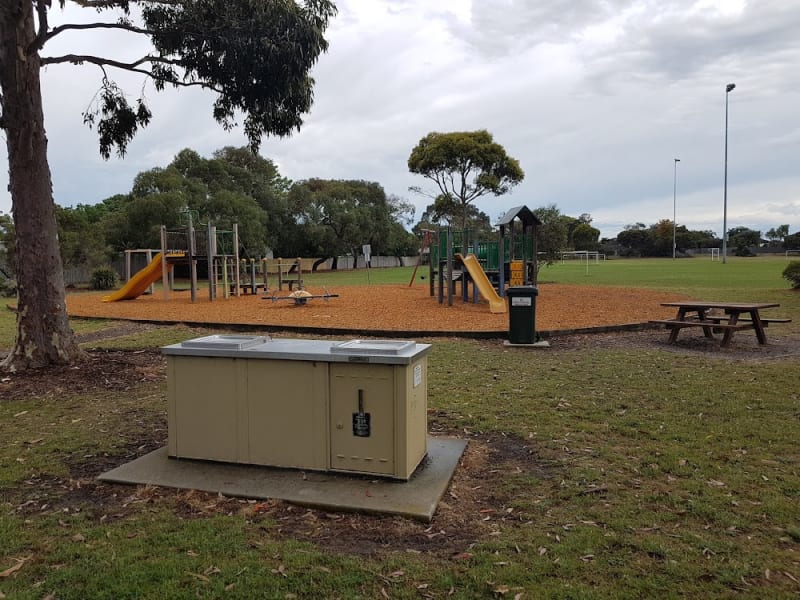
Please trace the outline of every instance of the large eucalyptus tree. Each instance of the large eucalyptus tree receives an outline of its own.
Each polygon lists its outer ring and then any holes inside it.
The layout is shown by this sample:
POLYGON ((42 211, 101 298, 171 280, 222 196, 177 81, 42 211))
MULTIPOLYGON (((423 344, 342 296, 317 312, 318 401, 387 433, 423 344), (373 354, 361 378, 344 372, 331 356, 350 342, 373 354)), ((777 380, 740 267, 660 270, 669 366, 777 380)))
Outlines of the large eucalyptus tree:
POLYGON ((494 141, 492 134, 485 130, 477 131, 440 133, 432 132, 423 137, 412 151, 408 161, 409 171, 423 176, 436 184, 437 190, 433 193, 427 193, 418 187, 411 187, 412 191, 431 197, 448 212, 453 212, 453 206, 461 209, 461 227, 465 229, 469 221, 469 205, 476 199, 488 194, 501 197, 524 179, 524 173, 518 160, 508 155, 503 146, 494 141))
POLYGON ((15 257, 18 288, 17 334, 14 348, 1 366, 14 371, 76 361, 81 355, 68 323, 43 113, 40 71, 45 65, 69 65, 97 68, 100 85, 96 103, 83 115, 84 121, 98 132, 100 153, 106 159, 115 151, 120 157, 138 130, 147 125, 152 115, 143 97, 130 104, 121 88, 114 82, 113 74, 124 70, 153 81, 155 88, 198 86, 216 92, 212 115, 225 129, 235 126, 237 115, 243 115, 243 128, 254 151, 264 135, 286 136, 298 129, 311 105, 313 81, 308 72, 328 45, 323 35, 336 10, 331 0, 60 0, 54 9, 50 0, 1 0, 0 7, 0 126, 5 132, 9 164, 9 182, 16 235, 15 257), (45 55, 47 44, 56 37, 87 36, 101 30, 149 37, 152 48, 134 61, 89 54, 45 55), (50 12, 68 4, 98 14, 97 22, 49 26, 50 12), (108 14, 118 17, 114 22, 101 16, 108 14))

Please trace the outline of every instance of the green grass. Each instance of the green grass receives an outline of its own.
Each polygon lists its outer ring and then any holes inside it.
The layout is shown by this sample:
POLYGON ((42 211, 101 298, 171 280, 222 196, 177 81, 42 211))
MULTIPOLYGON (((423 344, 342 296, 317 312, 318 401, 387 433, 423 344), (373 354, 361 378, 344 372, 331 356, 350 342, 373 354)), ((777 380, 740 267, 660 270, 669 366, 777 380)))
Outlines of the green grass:
MULTIPOLYGON (((0 299, 0 348, 10 348, 13 344, 16 333, 16 300, 4 299, 0 299)), ((104 319, 85 319, 73 319, 70 324, 74 332, 78 334, 90 333, 114 327, 117 323, 104 319)))
MULTIPOLYGON (((789 290, 789 283, 780 276, 788 261, 784 257, 770 256, 753 258, 730 257, 726 264, 706 258, 680 259, 611 259, 587 265, 582 261, 569 261, 541 267, 539 279, 540 284, 551 283, 640 287, 649 287, 668 290, 719 293, 730 290, 789 290)), ((336 286, 379 284, 408 284, 414 269, 410 267, 333 272, 325 271, 304 275, 304 282, 309 285, 336 286)), ((428 277, 428 266, 422 266, 418 269, 415 281, 421 282, 420 276, 428 277)))
MULTIPOLYGON (((705 258, 681 259, 612 259, 587 265, 582 261, 568 261, 540 267, 539 284, 551 283, 654 288, 706 296, 757 293, 770 293, 778 291, 790 292, 790 284, 780 276, 788 261, 784 257, 770 256, 753 258, 729 257, 727 264, 705 258)), ((414 267, 332 272, 322 271, 318 273, 304 275, 304 283, 309 286, 325 286, 333 288, 337 286, 379 284, 409 284, 414 267)), ((427 266, 421 266, 417 271, 415 282, 427 281, 429 274, 427 266)))
MULTIPOLYGON (((431 389, 431 403, 444 411, 455 426, 530 439, 539 460, 556 468, 556 477, 529 486, 510 484, 516 509, 527 513, 538 532, 518 528, 509 535, 516 542, 557 553, 559 569, 577 585, 588 584, 597 576, 598 595, 644 597, 683 595, 691 597, 724 596, 739 588, 744 593, 751 578, 764 584, 763 572, 779 564, 789 567, 800 547, 792 535, 800 516, 800 478, 797 469, 800 452, 795 444, 800 396, 796 390, 798 360, 751 364, 730 363, 718 357, 683 356, 659 351, 640 352, 599 350, 529 354, 484 347, 480 356, 469 351, 469 343, 436 343, 430 379, 441 383, 431 389), (582 564, 580 557, 591 554, 591 565, 582 564), (608 492, 592 493, 598 486, 608 492)), ((788 595, 795 585, 788 581, 776 589, 752 591, 753 597, 788 595)), ((546 583, 534 576, 537 590, 546 583)))
MULTIPOLYGON (((74 465, 120 455, 165 422, 164 383, 143 383, 121 393, 76 394, 72 391, 0 404, 0 572, 25 559, 18 571, 0 580, 0 597, 29 598, 316 598, 526 598, 796 598, 800 590, 800 475, 798 358, 740 360, 728 353, 689 354, 657 349, 560 349, 556 339, 546 352, 509 349, 496 342, 435 339, 429 362, 430 426, 476 440, 505 440, 522 449, 516 469, 499 460, 489 466, 503 470, 486 492, 488 513, 466 514, 461 523, 405 524, 404 535, 373 555, 356 555, 330 547, 324 537, 324 514, 308 534, 281 534, 287 522, 265 515, 248 515, 235 508, 247 504, 211 498, 226 510, 197 508, 187 515, 185 495, 118 486, 107 503, 81 492, 74 465), (430 553, 407 552, 408 539, 453 535, 455 526, 477 537, 456 555, 436 551, 435 538, 430 553)), ((800 321, 800 298, 780 277, 782 259, 733 259, 726 265, 702 261, 610 261, 598 266, 560 265, 542 271, 542 282, 658 287, 704 298, 778 299, 785 315, 800 321)), ((152 348, 201 333, 199 329, 166 327, 105 343, 109 348, 152 348)), ((0 310, 0 347, 13 335, 13 313, 0 310)), ((407 283, 411 270, 383 270, 386 283, 407 283)), ((380 526, 380 521, 356 518, 354 527, 380 526)), ((304 510, 299 508, 292 521, 304 522, 304 510)))
POLYGON ((788 261, 782 257, 766 257, 748 258, 730 257, 726 264, 706 258, 680 259, 619 259, 588 263, 574 260, 541 267, 539 281, 543 284, 551 282, 585 285, 599 285, 654 288, 689 293, 715 301, 721 295, 727 296, 731 293, 763 292, 767 290, 789 290, 789 283, 780 276, 788 261))
MULTIPOLYGON (((539 284, 545 286, 549 283, 584 285, 638 287, 654 288, 678 292, 709 300, 756 300, 779 298, 788 300, 798 295, 791 290, 788 282, 780 276, 787 263, 785 257, 772 257, 752 258, 729 257, 727 264, 705 258, 683 259, 616 259, 587 264, 581 261, 568 261, 540 267, 539 284)), ((362 285, 373 284, 407 284, 411 278, 413 267, 399 268, 366 270, 318 273, 305 275, 303 280, 307 286, 329 287, 334 292, 336 286, 362 285)), ((424 266, 417 270, 416 282, 428 281, 428 268, 424 266)))
MULTIPOLYGON (((31 557, 15 576, 0 581, 0 592, 11 598, 39 598, 52 592, 59 598, 251 597, 255 589, 265 598, 369 598, 419 598, 421 592, 441 597, 480 598, 524 593, 526 598, 754 597, 787 598, 796 596, 800 545, 800 450, 796 442, 800 397, 796 389, 797 358, 745 363, 714 355, 688 356, 665 351, 587 350, 512 351, 490 342, 435 340, 430 360, 428 391, 433 423, 469 437, 505 438, 529 445, 531 472, 509 469, 490 496, 496 499, 486 507, 509 519, 493 519, 495 535, 480 535, 467 560, 455 560, 448 555, 407 553, 404 541, 390 542, 380 555, 359 557, 316 543, 313 535, 292 539, 279 535, 281 520, 211 512, 185 519, 175 495, 149 497, 146 489, 119 487, 120 496, 131 495, 124 518, 114 517, 114 508, 90 503, 75 491, 63 507, 58 492, 46 492, 31 481, 69 480, 71 465, 107 454, 114 455, 143 436, 147 423, 164 421, 164 384, 144 384, 119 395, 65 395, 0 403, 0 499, 0 570, 13 566, 16 558, 31 557), (36 497, 36 509, 19 515, 14 507, 36 497)), ((475 513, 459 526, 479 532, 484 515, 475 513)), ((158 342, 192 332, 167 327, 158 342)), ((424 538, 427 525, 409 523, 407 528, 424 538)))

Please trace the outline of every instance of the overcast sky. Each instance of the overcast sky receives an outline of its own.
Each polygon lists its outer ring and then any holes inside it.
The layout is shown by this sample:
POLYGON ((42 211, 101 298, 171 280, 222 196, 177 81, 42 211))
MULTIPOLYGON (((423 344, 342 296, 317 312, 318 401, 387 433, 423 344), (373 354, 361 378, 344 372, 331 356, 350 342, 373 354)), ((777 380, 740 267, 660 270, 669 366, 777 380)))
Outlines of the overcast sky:
MULTIPOLYGON (((301 131, 288 139, 265 139, 260 153, 276 162, 282 174, 296 181, 310 177, 378 181, 387 191, 414 202, 418 219, 429 200, 409 193, 409 186, 429 187, 425 179, 408 173, 407 160, 412 148, 426 133, 487 129, 525 169, 525 179, 509 196, 480 198, 475 205, 495 220, 509 207, 525 204, 532 209, 552 203, 570 217, 589 212, 604 237, 613 237, 629 223, 650 224, 673 217, 673 184, 677 181, 677 224, 722 233, 726 83, 737 84, 729 96, 728 155, 728 227, 746 226, 763 231, 788 223, 792 232, 800 230, 800 6, 799 0, 440 0, 338 0, 339 13, 328 30, 329 49, 315 68, 315 103, 301 131)), ((92 66, 52 65, 41 73, 55 201, 62 206, 96 203, 114 194, 129 192, 136 173, 165 165, 184 147, 206 156, 225 145, 245 145, 241 131, 226 133, 211 119, 212 94, 195 90, 144 90, 155 115, 148 128, 137 136, 124 159, 101 160, 95 134, 83 125, 81 115, 98 89, 100 72, 92 66)), ((49 57, 79 50, 129 60, 146 52, 148 47, 133 35, 77 32, 56 37, 41 53, 49 57)), ((51 25, 97 19, 90 9, 51 10, 51 25)), ((133 100, 144 85, 139 78, 119 75, 133 100)), ((11 211, 5 169, 0 188, 0 211, 11 211)))

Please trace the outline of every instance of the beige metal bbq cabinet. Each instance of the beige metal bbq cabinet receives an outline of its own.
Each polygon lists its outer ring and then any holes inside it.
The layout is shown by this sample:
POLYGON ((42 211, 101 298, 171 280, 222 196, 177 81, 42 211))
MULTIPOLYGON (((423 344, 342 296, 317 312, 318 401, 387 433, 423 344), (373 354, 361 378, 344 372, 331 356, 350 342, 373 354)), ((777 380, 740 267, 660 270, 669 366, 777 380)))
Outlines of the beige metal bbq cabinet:
POLYGON ((168 387, 168 456, 282 467, 367 473, 402 479, 409 478, 427 453, 427 354, 431 346, 403 340, 352 340, 348 342, 272 339, 262 336, 214 335, 161 348, 167 359, 168 387))

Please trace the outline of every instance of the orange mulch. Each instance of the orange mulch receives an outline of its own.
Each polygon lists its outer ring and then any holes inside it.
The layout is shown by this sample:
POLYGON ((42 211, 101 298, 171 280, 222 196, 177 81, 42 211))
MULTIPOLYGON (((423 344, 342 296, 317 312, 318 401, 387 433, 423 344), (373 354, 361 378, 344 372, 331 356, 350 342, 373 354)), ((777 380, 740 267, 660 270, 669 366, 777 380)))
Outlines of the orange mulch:
MULTIPOLYGON (((287 300, 274 302, 261 294, 217 299, 211 303, 205 290, 199 292, 197 302, 192 303, 188 291, 171 293, 166 301, 160 292, 133 300, 107 303, 102 302, 103 293, 70 294, 67 299, 68 313, 73 316, 217 324, 245 324, 275 327, 312 327, 349 330, 457 332, 471 331, 507 332, 509 319, 508 314, 491 314, 487 303, 482 300, 477 304, 462 302, 460 295, 454 298, 452 307, 438 303, 438 298, 429 296, 429 286, 416 284, 410 288, 406 285, 349 286, 329 290, 336 298, 310 300, 304 307, 287 300)), ((536 310, 536 330, 547 331, 639 323, 673 316, 675 310, 661 307, 660 303, 684 298, 672 293, 646 289, 545 284, 539 286, 536 310)), ((309 293, 323 295, 327 290, 308 288, 309 293)))

